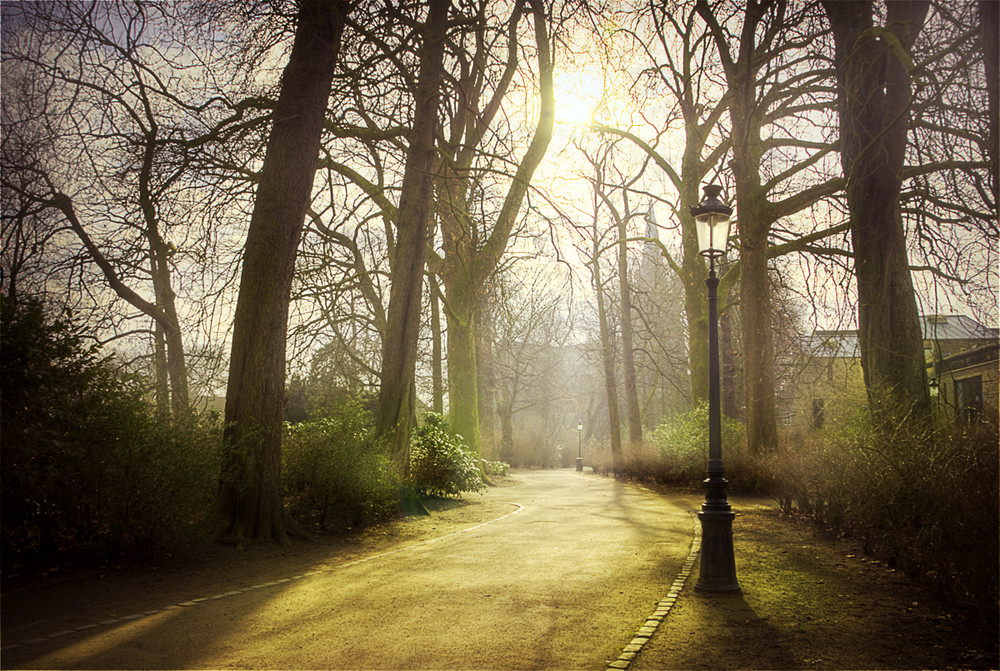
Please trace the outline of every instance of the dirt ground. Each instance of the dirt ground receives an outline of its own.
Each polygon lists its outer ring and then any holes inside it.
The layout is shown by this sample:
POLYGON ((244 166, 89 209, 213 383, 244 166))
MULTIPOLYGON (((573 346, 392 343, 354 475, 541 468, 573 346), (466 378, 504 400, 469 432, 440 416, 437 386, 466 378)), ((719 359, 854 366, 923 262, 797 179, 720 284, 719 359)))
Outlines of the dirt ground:
MULTIPOLYGON (((694 572, 676 605, 630 669, 835 669, 998 668, 997 628, 957 605, 943 602, 902 575, 861 554, 850 541, 835 538, 805 522, 783 518, 763 500, 742 501, 736 495, 731 499, 738 516, 734 525, 737 570, 743 593, 737 596, 706 596, 693 590, 698 574, 694 572)), ((218 544, 198 544, 144 566, 29 578, 3 574, 1 667, 22 666, 32 648, 21 643, 84 622, 129 615, 139 594, 143 603, 165 605, 189 598, 192 594, 221 592, 248 573, 256 581, 276 580, 330 561, 346 562, 459 531, 493 519, 511 510, 505 496, 472 496, 462 501, 435 501, 432 516, 411 517, 353 535, 288 546, 258 545, 241 550, 218 544)), ((690 507, 698 502, 691 492, 659 493, 690 507)), ((611 658, 630 637, 615 634, 606 642, 611 658)), ((561 665, 549 658, 545 665, 531 668, 581 668, 578 663, 561 665)), ((516 488, 516 479, 500 482, 497 489, 516 488)), ((482 659, 466 668, 498 667, 482 659)), ((601 668, 602 659, 593 659, 593 668, 601 668)))

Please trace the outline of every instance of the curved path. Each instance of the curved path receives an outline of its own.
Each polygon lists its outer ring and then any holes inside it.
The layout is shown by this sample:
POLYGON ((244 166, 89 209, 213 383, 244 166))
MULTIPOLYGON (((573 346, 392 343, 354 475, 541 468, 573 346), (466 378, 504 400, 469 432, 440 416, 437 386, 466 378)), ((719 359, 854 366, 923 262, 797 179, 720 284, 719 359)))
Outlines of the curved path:
POLYGON ((476 669, 602 668, 617 657, 672 585, 690 550, 693 528, 691 512, 700 502, 693 497, 672 498, 606 478, 565 470, 516 472, 509 486, 493 488, 484 496, 490 502, 506 502, 491 521, 418 543, 402 544, 369 556, 338 563, 336 559, 262 583, 238 575, 226 592, 204 594, 163 609, 160 602, 118 619, 86 621, 31 641, 15 642, 4 638, 3 668, 297 668, 476 669))

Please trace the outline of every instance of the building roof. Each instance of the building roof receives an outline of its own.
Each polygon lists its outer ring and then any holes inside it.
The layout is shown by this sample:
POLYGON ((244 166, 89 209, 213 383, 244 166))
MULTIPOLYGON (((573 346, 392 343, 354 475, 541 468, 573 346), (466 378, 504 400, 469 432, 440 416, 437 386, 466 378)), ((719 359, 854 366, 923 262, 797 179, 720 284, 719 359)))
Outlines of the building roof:
POLYGON ((921 319, 923 336, 925 340, 996 340, 1000 334, 1000 329, 985 326, 965 315, 923 315, 921 319))
MULTIPOLYGON (((996 341, 1000 335, 1000 329, 985 326, 965 315, 924 315, 920 317, 924 340, 940 342, 945 341, 962 341, 973 340, 996 341)), ((860 356, 860 350, 857 330, 815 330, 808 340, 808 348, 816 357, 856 358, 860 356)))

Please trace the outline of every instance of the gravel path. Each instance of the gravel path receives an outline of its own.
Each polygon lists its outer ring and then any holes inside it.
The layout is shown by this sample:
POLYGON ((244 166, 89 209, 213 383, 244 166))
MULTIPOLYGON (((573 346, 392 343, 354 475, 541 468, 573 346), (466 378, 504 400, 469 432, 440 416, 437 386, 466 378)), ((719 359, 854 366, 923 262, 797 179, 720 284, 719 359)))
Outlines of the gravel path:
POLYGON ((268 561, 235 568, 209 583, 187 574, 169 575, 147 590, 108 582, 99 600, 92 590, 67 590, 60 616, 21 615, 4 608, 3 668, 384 668, 391 669, 462 668, 602 668, 617 658, 675 581, 690 551, 698 497, 670 497, 601 477, 565 470, 519 472, 475 502, 485 515, 450 522, 446 514, 426 521, 422 531, 407 538, 388 537, 364 554, 348 546, 311 557, 307 564, 277 555, 268 561), (45 631, 22 618, 45 622, 51 630, 45 631), (87 603, 73 603, 74 595, 87 603))

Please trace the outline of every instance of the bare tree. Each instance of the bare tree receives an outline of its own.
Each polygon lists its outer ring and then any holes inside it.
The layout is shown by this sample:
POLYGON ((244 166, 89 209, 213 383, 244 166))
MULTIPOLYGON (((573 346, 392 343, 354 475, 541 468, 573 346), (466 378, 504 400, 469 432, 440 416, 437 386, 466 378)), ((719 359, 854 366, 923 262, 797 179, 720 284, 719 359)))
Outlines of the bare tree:
POLYGON ((188 267, 191 282, 206 272, 203 264, 191 264, 212 244, 197 229, 197 217, 211 209, 198 185, 190 155, 178 149, 188 143, 191 135, 201 133, 223 105, 198 79, 213 63, 212 47, 186 43, 184 18, 174 5, 153 2, 139 5, 63 3, 24 3, 5 14, 15 24, 15 33, 4 38, 4 124, 18 136, 34 133, 33 151, 14 150, 18 140, 4 139, 4 181, 7 192, 57 214, 78 239, 75 246, 64 237, 59 240, 65 247, 83 251, 83 255, 65 255, 68 261, 88 257, 107 286, 122 302, 112 301, 82 273, 87 282, 73 291, 97 296, 92 306, 116 337, 149 331, 153 334, 157 397, 164 403, 168 392, 176 415, 189 409, 188 373, 179 310, 177 267, 188 267), (122 303, 152 321, 153 329, 135 328, 122 303))
POLYGON ((425 26, 419 76, 414 93, 415 108, 402 184, 396 230, 395 254, 392 260, 392 280, 383 352, 376 431, 391 441, 393 458, 399 471, 406 474, 409 467, 409 437, 415 424, 416 408, 415 374, 421 317, 421 302, 428 245, 428 219, 433 203, 434 168, 436 163, 435 140, 439 103, 444 76, 443 63, 450 0, 434 0, 431 4, 425 26))
POLYGON ((817 39, 816 22, 809 6, 793 9, 780 0, 752 0, 738 17, 718 18, 726 6, 719 4, 714 12, 706 0, 698 0, 696 10, 709 27, 726 76, 729 106, 740 251, 740 286, 748 447, 755 452, 771 451, 777 447, 773 335, 767 260, 774 254, 768 242, 774 224, 843 189, 843 180, 834 176, 816 179, 815 169, 835 148, 823 138, 814 140, 796 135, 793 129, 809 127, 812 113, 822 114, 829 106, 829 69, 804 48, 817 39), (732 48, 733 40, 723 27, 736 18, 740 21, 738 45, 732 48), (802 174, 811 172, 814 179, 807 187, 802 184, 802 174))
POLYGON ((872 0, 861 0, 850 2, 822 2, 833 29, 836 53, 842 165, 847 179, 847 191, 858 293, 859 340, 865 380, 873 405, 881 407, 883 392, 921 412, 930 408, 920 323, 907 256, 907 244, 900 211, 900 199, 907 142, 911 88, 912 49, 930 8, 929 0, 887 2, 884 25, 876 25, 872 0))
POLYGON ((239 296, 235 313, 226 406, 223 465, 218 503, 219 533, 240 541, 246 538, 285 539, 286 531, 281 495, 281 428, 285 383, 285 350, 289 302, 296 255, 313 184, 325 116, 345 17, 350 9, 347 3, 299 0, 294 41, 284 72, 258 185, 243 260, 239 296))
POLYGON ((531 179, 551 140, 554 124, 553 66, 548 25, 549 19, 542 0, 525 0, 517 2, 500 32, 490 23, 500 19, 490 14, 489 3, 480 1, 472 28, 465 37, 470 49, 455 54, 459 59, 457 89, 442 150, 442 164, 446 172, 437 185, 438 207, 444 255, 431 260, 432 269, 440 274, 445 291, 448 332, 448 378, 451 425, 477 451, 480 441, 478 386, 478 368, 476 360, 476 316, 479 309, 480 291, 496 270, 507 247, 531 179), (478 213, 473 209, 483 185, 480 169, 492 173, 492 167, 479 161, 487 150, 485 145, 519 64, 519 28, 525 7, 529 8, 533 30, 540 108, 530 141, 519 159, 506 158, 510 179, 497 211, 478 213), (499 62, 494 60, 500 44, 506 45, 505 57, 499 62), (486 215, 494 221, 486 226, 486 215))

